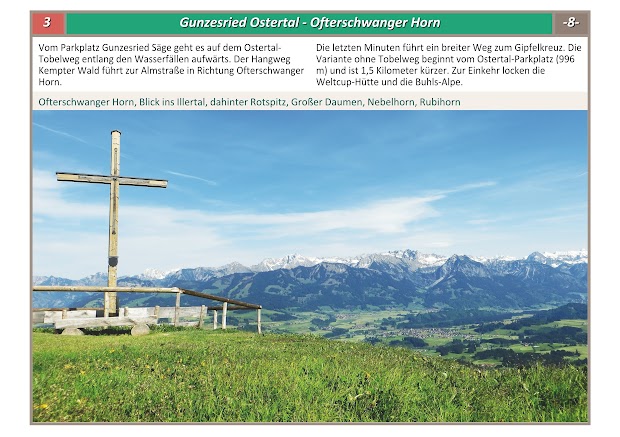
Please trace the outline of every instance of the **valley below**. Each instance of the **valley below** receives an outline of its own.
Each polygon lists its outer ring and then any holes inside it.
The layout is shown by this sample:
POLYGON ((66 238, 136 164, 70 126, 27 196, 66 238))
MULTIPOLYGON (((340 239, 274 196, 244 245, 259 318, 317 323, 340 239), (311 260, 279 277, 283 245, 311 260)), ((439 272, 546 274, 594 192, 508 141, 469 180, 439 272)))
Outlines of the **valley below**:
MULTIPOLYGON (((263 305, 262 332, 288 334, 308 334, 335 340, 414 349, 428 356, 438 356, 477 366, 522 366, 537 363, 586 365, 588 356, 587 281, 587 252, 543 253, 535 252, 522 259, 504 257, 486 258, 455 255, 449 257, 407 250, 366 255, 350 258, 310 258, 299 255, 291 255, 278 259, 268 259, 250 268, 235 262, 215 269, 203 267, 180 269, 165 273, 150 271, 143 274, 118 278, 119 286, 156 287, 178 287, 263 305)), ((84 307, 102 307, 102 293, 47 292, 33 294, 33 308, 84 307)), ((174 306, 174 294, 119 293, 120 306, 137 307, 174 306)), ((105 285, 106 277, 103 273, 77 280, 53 277, 34 277, 34 285, 105 285)), ((253 312, 235 311, 228 314, 228 328, 256 331, 256 316, 253 312)), ((206 303, 197 297, 184 296, 181 306, 199 306, 206 303)))

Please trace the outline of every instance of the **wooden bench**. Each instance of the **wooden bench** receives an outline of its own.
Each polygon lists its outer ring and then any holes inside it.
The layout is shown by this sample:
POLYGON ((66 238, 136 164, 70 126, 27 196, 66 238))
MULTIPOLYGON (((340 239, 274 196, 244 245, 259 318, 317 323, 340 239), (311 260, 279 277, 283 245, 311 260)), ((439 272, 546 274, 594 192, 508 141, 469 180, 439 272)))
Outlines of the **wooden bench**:
MULTIPOLYGON (((53 324, 55 329, 64 330, 63 334, 70 334, 77 335, 84 334, 78 329, 85 328, 131 326, 142 334, 148 333, 148 325, 156 325, 160 323, 170 323, 176 326, 194 326, 201 328, 209 310, 213 311, 213 330, 218 328, 218 311, 222 311, 222 329, 226 329, 226 316, 227 310, 257 310, 257 329, 261 334, 261 319, 260 315, 261 309, 251 308, 247 306, 234 305, 228 306, 227 301, 220 306, 207 307, 206 305, 190 307, 180 307, 179 302, 180 293, 177 297, 177 305, 173 307, 140 307, 136 308, 120 307, 118 316, 102 317, 104 311, 100 308, 46 308, 34 309, 32 319, 33 326, 39 324, 53 324), (189 319, 194 321, 181 321, 181 318, 189 319)), ((132 335, 139 335, 134 333, 132 328, 132 335)))
POLYGON ((127 317, 122 316, 120 317, 94 318, 70 318, 57 320, 54 324, 56 329, 75 328, 110 327, 126 326, 149 325, 153 325, 157 324, 157 316, 149 316, 135 317, 131 316, 127 317))
MULTIPOLYGON (((57 314, 48 314, 47 320, 54 323, 56 327, 60 329, 65 328, 64 335, 71 329, 78 335, 84 333, 78 332, 80 327, 121 326, 134 326, 137 330, 148 331, 148 323, 156 325, 158 319, 172 319, 175 326, 180 326, 189 323, 180 321, 180 317, 198 317, 197 327, 202 328, 204 318, 209 310, 213 311, 213 328, 217 330, 217 311, 222 311, 221 325, 222 329, 226 329, 227 317, 227 310, 257 310, 257 331, 261 335, 261 312, 262 306, 191 290, 182 289, 175 287, 168 288, 148 287, 88 286, 32 286, 32 291, 39 292, 104 292, 104 303, 103 314, 96 308, 76 308, 72 310, 97 310, 93 322, 91 314, 73 315, 69 316, 69 308, 48 308, 34 309, 32 320, 33 325, 46 322, 46 316, 39 312, 50 310, 55 310, 57 314), (140 293, 176 293, 175 307, 133 308, 118 308, 118 316, 107 317, 110 309, 107 293, 119 293, 117 292, 140 293), (222 302, 220 306, 181 307, 181 294, 222 302), (138 319, 138 317, 150 317, 155 316, 154 322, 149 319, 138 319), (58 317, 58 311, 62 321, 55 321, 58 317), (72 318, 76 321, 71 322, 66 320, 72 318), (146 321, 146 323, 138 323, 138 321, 146 321), (104 321, 100 320, 102 314, 104 321), (115 319, 113 322, 107 319, 115 319)), ((116 303, 110 307, 115 308, 116 303)))
POLYGON ((178 317, 203 317, 206 308, 196 307, 163 307, 129 308, 125 307, 119 309, 120 315, 116 317, 97 317, 97 310, 56 310, 39 312, 38 322, 48 324, 54 324, 54 329, 76 328, 74 329, 104 327, 114 327, 129 326, 134 327, 140 325, 157 325, 159 319, 172 319, 177 320, 174 325, 181 326, 195 326, 199 322, 179 322, 178 317))

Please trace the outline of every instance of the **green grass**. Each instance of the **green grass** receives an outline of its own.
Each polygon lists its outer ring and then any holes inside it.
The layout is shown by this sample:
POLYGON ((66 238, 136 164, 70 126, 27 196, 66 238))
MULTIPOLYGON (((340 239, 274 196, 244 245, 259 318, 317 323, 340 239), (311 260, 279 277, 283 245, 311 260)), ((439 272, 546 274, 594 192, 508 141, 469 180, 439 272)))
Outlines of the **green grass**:
POLYGON ((568 346, 556 348, 560 350, 565 350, 571 352, 575 352, 575 351, 579 352, 579 356, 575 358, 587 358, 588 356, 588 346, 586 345, 578 345, 574 346, 568 346))
POLYGON ((413 350, 323 339, 316 336, 266 334, 262 336, 246 332, 167 328, 154 330, 149 336, 109 335, 61 336, 46 332, 33 332, 32 417, 34 422, 580 422, 587 421, 587 376, 584 367, 513 369, 484 369, 463 366, 452 361, 423 355, 413 350))
POLYGON ((558 321, 554 321, 546 324, 536 325, 537 327, 544 328, 557 328, 565 326, 568 326, 582 328, 583 330, 587 330, 587 321, 580 319, 563 319, 558 321))

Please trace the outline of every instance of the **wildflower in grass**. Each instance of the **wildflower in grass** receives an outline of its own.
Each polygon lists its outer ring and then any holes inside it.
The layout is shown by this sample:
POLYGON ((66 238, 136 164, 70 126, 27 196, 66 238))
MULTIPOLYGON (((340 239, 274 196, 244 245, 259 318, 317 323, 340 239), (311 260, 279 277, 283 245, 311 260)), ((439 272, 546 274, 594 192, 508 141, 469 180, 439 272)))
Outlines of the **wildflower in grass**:
POLYGON ((65 364, 64 367, 64 369, 70 369, 74 367, 73 365, 69 363, 70 364, 65 364))
POLYGON ((44 403, 42 404, 41 404, 37 406, 35 406, 35 409, 46 409, 48 408, 48 404, 44 403))
POLYGON ((115 349, 111 349, 110 348, 109 353, 114 353, 115 351, 115 349))
POLYGON ((86 372, 84 370, 80 370, 80 374, 83 375, 85 375, 86 372))

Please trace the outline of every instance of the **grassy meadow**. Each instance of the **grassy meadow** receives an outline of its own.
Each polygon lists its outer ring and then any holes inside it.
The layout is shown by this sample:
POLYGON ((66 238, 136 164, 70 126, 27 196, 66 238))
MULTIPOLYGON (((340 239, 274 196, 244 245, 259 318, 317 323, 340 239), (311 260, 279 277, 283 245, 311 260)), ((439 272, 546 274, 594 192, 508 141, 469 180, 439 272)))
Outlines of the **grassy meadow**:
POLYGON ((121 330, 112 335, 62 336, 38 330, 32 334, 32 422, 438 422, 588 422, 587 374, 584 366, 482 369, 419 353, 410 349, 331 340, 311 335, 281 334, 258 334, 234 330, 221 331, 157 327, 148 336, 134 337, 121 330))

